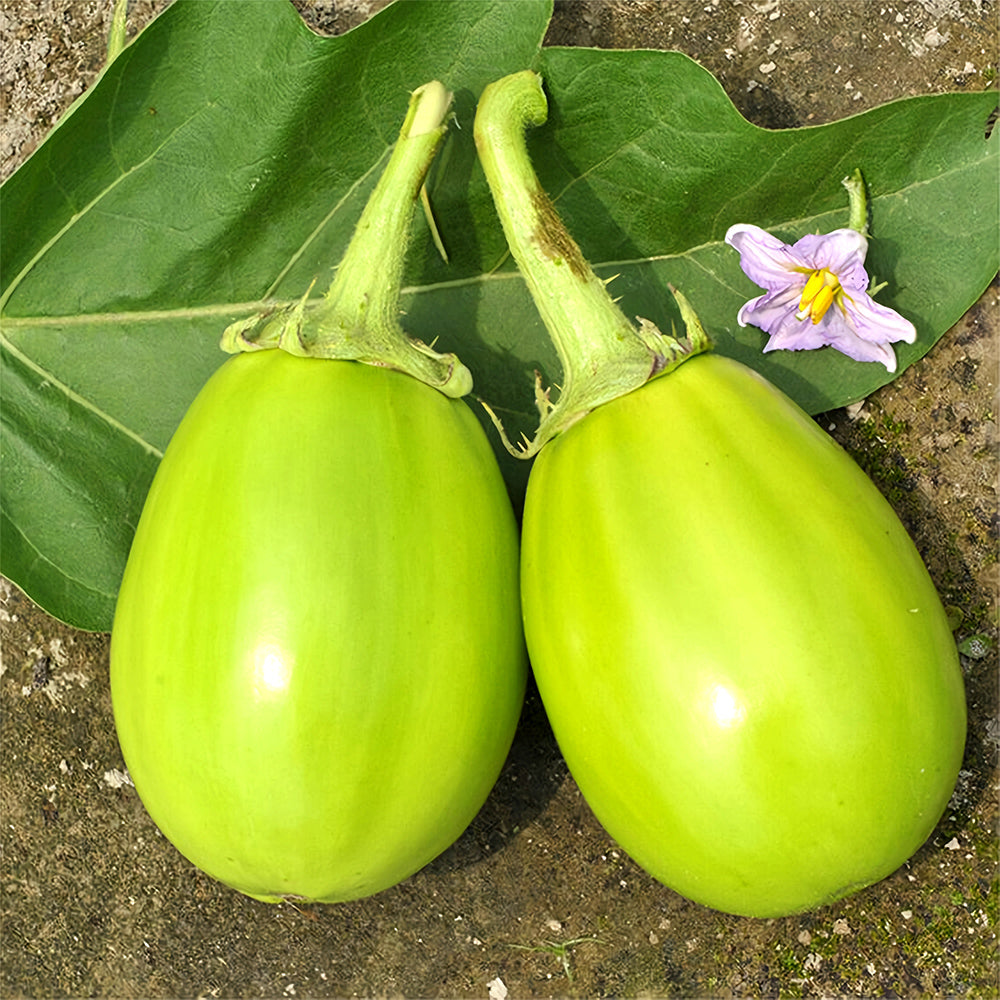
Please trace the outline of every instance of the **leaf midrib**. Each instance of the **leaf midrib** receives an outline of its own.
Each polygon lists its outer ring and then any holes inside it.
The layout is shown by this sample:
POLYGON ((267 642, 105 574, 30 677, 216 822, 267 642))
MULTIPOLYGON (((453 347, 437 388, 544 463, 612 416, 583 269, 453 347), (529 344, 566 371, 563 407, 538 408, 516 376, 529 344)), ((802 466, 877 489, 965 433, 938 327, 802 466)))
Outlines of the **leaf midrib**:
MULTIPOLYGON (((296 300, 274 300, 266 296, 259 300, 207 304, 202 306, 157 310, 145 310, 35 317, 2 316, 5 329, 12 330, 99 324, 141 324, 171 320, 189 320, 217 316, 223 317, 248 315, 259 310, 265 303, 278 305, 289 304, 296 300)), ((678 252, 590 263, 596 271, 612 268, 633 267, 652 262, 686 258, 694 261, 699 252, 721 246, 723 241, 717 239, 678 252)), ((518 279, 518 272, 490 271, 464 278, 424 285, 407 286, 400 290, 402 296, 431 293, 452 288, 463 288, 495 280, 518 279)), ((897 190, 880 194, 873 199, 877 202, 894 199, 981 165, 981 160, 963 163, 944 173, 915 181, 897 190)), ((0 312, 24 276, 58 238, 84 213, 103 197, 103 192, 77 214, 35 255, 0 298, 0 312)), ((271 287, 277 287, 280 279, 294 264, 306 247, 328 224, 350 194, 350 190, 336 203, 283 268, 271 287)), ((788 220, 781 227, 799 231, 836 212, 825 212, 788 220)), ((375 170, 386 154, 385 150, 368 171, 351 186, 351 191, 375 170)), ((0 332, 0 342, 9 342, 0 332)), ((142 165, 138 164, 128 172, 133 172, 142 165)), ((123 174, 115 184, 128 175, 123 174)))

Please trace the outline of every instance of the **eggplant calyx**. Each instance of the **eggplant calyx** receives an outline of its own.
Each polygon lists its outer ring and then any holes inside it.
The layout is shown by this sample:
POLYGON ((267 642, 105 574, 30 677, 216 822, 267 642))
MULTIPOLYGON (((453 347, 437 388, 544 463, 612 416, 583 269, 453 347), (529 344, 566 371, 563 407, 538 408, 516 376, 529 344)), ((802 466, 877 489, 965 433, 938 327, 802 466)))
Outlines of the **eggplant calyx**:
POLYGON ((437 353, 433 347, 406 335, 399 322, 399 297, 414 205, 447 126, 445 122, 452 96, 439 81, 432 81, 413 91, 407 114, 390 158, 363 212, 330 287, 322 299, 309 301, 314 281, 297 302, 269 307, 256 315, 232 323, 224 332, 220 346, 227 354, 278 348, 296 356, 341 360, 351 360, 402 371, 453 398, 464 396, 472 389, 472 374, 453 353, 437 353))

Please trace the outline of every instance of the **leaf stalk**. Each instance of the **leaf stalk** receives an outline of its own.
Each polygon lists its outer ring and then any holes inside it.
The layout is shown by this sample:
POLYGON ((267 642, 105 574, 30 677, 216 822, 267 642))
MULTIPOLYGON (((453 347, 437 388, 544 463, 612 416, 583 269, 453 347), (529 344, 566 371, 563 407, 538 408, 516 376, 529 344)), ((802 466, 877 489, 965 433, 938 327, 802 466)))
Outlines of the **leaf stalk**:
POLYGON ((106 65, 110 65, 124 49, 127 44, 127 0, 115 0, 113 10, 111 26, 109 32, 106 57, 106 65))

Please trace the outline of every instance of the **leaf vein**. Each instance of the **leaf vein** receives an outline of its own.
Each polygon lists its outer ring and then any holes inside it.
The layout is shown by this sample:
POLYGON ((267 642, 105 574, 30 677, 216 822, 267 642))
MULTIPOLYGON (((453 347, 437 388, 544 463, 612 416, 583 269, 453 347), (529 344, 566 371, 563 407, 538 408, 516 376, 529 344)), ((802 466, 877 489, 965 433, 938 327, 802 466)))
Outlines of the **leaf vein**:
POLYGON ((379 169, 391 151, 392 146, 388 146, 367 171, 355 180, 291 256, 264 293, 263 300, 269 298, 280 285, 284 278, 301 258, 309 247, 330 223, 354 193, 373 173, 379 169))
POLYGON ((6 306, 13 294, 28 274, 44 257, 55 244, 64 237, 76 223, 94 208, 123 182, 155 159, 180 131, 186 127, 200 112, 200 110, 193 113, 166 136, 160 144, 145 157, 116 177, 82 208, 74 212, 61 228, 38 250, 15 277, 0 297, 0 312, 6 306))
MULTIPOLYGON (((44 552, 21 527, 10 518, 4 516, 4 533, 12 531, 22 540, 22 544, 34 555, 34 563, 45 565, 86 593, 95 594, 108 601, 114 601, 117 594, 92 585, 84 574, 72 572, 44 552)), ((35 565, 31 565, 28 572, 33 572, 35 565)))
POLYGON ((97 406, 91 401, 76 392, 17 348, 7 337, 0 334, 0 344, 8 350, 33 372, 44 379, 46 383, 64 394, 67 399, 75 405, 92 413, 114 430, 122 434, 137 444, 148 454, 158 459, 162 458, 162 452, 136 432, 97 406))

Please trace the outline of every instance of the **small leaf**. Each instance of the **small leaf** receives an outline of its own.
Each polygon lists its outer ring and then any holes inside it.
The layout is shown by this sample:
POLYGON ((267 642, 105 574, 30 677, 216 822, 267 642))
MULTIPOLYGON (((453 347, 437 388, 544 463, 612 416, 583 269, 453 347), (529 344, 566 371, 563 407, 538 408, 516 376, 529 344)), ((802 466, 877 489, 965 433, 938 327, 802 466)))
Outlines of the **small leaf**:
POLYGON ((988 636, 980 634, 976 634, 968 637, 959 643, 958 648, 959 653, 972 659, 982 659, 989 655, 994 646, 993 640, 988 636))

